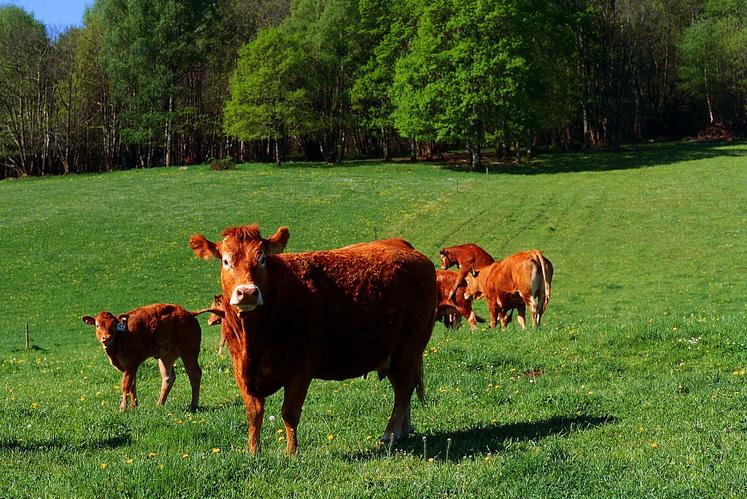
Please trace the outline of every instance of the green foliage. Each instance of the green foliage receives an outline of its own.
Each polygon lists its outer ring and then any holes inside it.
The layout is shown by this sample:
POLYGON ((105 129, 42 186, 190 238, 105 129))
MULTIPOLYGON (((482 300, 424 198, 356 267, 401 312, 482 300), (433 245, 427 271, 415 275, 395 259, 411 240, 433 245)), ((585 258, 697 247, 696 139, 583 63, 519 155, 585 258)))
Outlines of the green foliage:
POLYGON ((712 0, 707 2, 705 8, 694 24, 685 31, 682 49, 684 59, 680 74, 683 90, 694 98, 705 102, 710 122, 723 121, 733 122, 739 120, 746 112, 744 104, 747 94, 747 37, 747 0, 712 0))
POLYGON ((231 98, 225 108, 225 124, 227 133, 243 140, 261 140, 267 138, 283 143, 288 137, 295 137, 315 130, 311 114, 310 92, 305 88, 305 79, 311 70, 310 57, 311 53, 298 36, 278 28, 270 28, 259 32, 256 38, 242 48, 239 54, 238 67, 231 80, 231 98))
POLYGON ((0 496, 86 497, 103 494, 120 497, 367 496, 580 497, 741 496, 747 476, 745 422, 747 347, 744 334, 747 248, 744 244, 746 190, 733 188, 747 183, 746 144, 669 143, 622 149, 621 153, 550 155, 519 170, 487 175, 468 174, 426 164, 349 163, 325 168, 297 164, 283 169, 247 163, 217 175, 206 166, 183 169, 155 169, 0 182, 0 266, 2 270, 0 319, 0 496), (301 451, 297 459, 282 456, 281 392, 268 398, 260 456, 248 456, 245 413, 227 356, 215 357, 220 332, 203 324, 201 411, 188 413, 189 384, 179 364, 176 383, 165 408, 153 407, 161 380, 152 359, 141 367, 137 384, 142 406, 132 412, 118 413, 119 380, 81 316, 105 309, 118 313, 145 303, 167 300, 195 309, 205 307, 219 287, 219 264, 196 260, 186 242, 196 232, 214 238, 228 225, 258 222, 266 234, 283 224, 290 227, 289 251, 325 249, 374 238, 403 236, 436 262, 441 247, 473 240, 498 257, 531 247, 542 248, 555 267, 552 298, 541 329, 520 331, 514 323, 505 332, 482 329, 451 332, 437 324, 424 359, 428 404, 413 404, 412 419, 418 433, 391 448, 375 444, 392 407, 391 388, 374 377, 312 383, 299 428, 301 451), (25 352, 22 333, 28 321, 32 348, 25 352))
POLYGON ((114 98, 123 108, 122 117, 123 121, 122 134, 125 142, 142 146, 161 141, 173 116, 173 100, 177 92, 177 83, 184 70, 201 58, 199 50, 205 13, 211 3, 205 0, 191 0, 187 2, 172 0, 153 2, 149 0, 137 0, 125 2, 118 0, 99 0, 95 7, 101 10, 105 25, 103 55, 114 98))

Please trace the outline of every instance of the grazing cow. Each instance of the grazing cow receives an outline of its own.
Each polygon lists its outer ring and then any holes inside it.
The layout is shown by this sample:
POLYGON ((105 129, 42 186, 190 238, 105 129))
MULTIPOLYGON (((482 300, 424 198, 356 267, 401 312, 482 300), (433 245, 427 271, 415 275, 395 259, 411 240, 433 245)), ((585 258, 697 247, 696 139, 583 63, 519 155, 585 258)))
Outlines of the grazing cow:
POLYGON ((453 284, 448 296, 449 298, 453 299, 455 295, 457 288, 466 277, 469 272, 476 270, 491 264, 494 262, 494 258, 482 248, 471 243, 454 246, 441 249, 439 253, 441 261, 441 270, 446 270, 452 266, 456 265, 459 270, 458 278, 453 284))
POLYGON ((216 258, 222 262, 221 277, 223 296, 228 298, 223 325, 237 383, 244 400, 249 429, 249 450, 254 454, 259 448, 265 398, 283 388, 284 394, 281 414, 286 430, 286 452, 293 455, 297 450, 297 429, 303 403, 312 379, 342 380, 377 371, 380 378, 387 377, 394 388, 394 407, 382 439, 398 438, 410 431, 410 400, 414 389, 424 401, 422 355, 432 332, 437 293, 433 263, 404 240, 394 239, 357 244, 334 250, 298 253, 281 253, 288 241, 290 231, 284 226, 268 239, 261 238, 258 225, 225 228, 220 242, 211 242, 201 235, 191 237, 189 243, 195 254, 203 259, 216 258))
POLYGON ((457 291, 452 298, 448 298, 450 294, 455 282, 458 278, 458 273, 447 270, 437 270, 436 275, 438 294, 438 301, 436 309, 436 321, 443 320, 445 326, 453 330, 457 329, 460 325, 462 317, 466 318, 472 329, 476 328, 477 322, 484 322, 484 320, 478 317, 472 309, 471 300, 464 297, 464 293, 466 289, 466 282, 464 281, 457 283, 457 291))
POLYGON ((122 382, 122 399, 119 410, 126 410, 128 403, 128 396, 133 407, 137 406, 135 387, 137 370, 141 363, 151 356, 158 360, 162 381, 160 394, 156 405, 163 405, 173 385, 175 378, 174 364, 177 358, 181 357, 191 385, 192 391, 191 410, 198 408, 201 371, 198 362, 201 338, 201 330, 196 316, 213 310, 205 309, 195 312, 191 312, 178 305, 168 304, 153 304, 134 309, 127 313, 116 316, 105 310, 94 317, 88 316, 81 317, 84 323, 95 326, 96 335, 113 366, 123 373, 122 382))
POLYGON ((553 269, 549 260, 537 249, 514 254, 468 275, 465 297, 474 299, 485 296, 490 314, 490 327, 495 327, 498 318, 503 329, 511 321, 510 310, 517 308, 518 323, 525 329, 525 309, 529 305, 532 323, 536 327, 540 325, 541 317, 545 311, 549 302, 553 269))
POLYGON ((222 326, 222 320, 224 316, 224 310, 223 295, 219 294, 215 295, 210 307, 212 311, 207 319, 208 326, 221 325, 221 336, 217 355, 221 355, 225 342, 225 336, 224 329, 222 326))

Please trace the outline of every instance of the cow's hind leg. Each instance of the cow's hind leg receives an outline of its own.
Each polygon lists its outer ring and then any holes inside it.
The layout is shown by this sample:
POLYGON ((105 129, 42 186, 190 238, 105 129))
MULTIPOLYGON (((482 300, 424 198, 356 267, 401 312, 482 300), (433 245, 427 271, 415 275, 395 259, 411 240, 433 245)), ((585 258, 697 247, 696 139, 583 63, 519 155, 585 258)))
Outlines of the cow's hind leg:
POLYGON ((164 405, 173 385, 175 380, 174 359, 162 358, 158 360, 159 369, 161 374, 161 379, 162 383, 159 397, 155 405, 161 406, 164 405))
POLYGON ((384 442, 388 442, 393 438, 395 441, 412 432, 412 428, 410 418, 411 398, 417 384, 421 382, 418 378, 418 372, 422 372, 422 368, 412 363, 408 366, 403 366, 404 362, 393 362, 392 367, 388 374, 389 379, 394 391, 394 404, 393 409, 384 433, 380 439, 384 442))
POLYGON ((310 377, 301 379, 294 380, 285 386, 284 397, 281 414, 286 431, 286 453, 290 455, 296 454, 298 446, 297 435, 297 430, 300 419, 302 408, 311 381, 310 377))

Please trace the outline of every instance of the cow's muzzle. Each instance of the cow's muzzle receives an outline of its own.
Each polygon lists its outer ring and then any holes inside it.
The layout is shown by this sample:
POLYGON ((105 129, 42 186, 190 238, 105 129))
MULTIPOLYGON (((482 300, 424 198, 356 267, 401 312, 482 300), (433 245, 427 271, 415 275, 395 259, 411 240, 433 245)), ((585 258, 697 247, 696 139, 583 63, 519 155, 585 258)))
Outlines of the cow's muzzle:
POLYGON ((253 310, 258 306, 263 304, 262 294, 259 288, 253 284, 241 285, 236 286, 231 296, 230 304, 238 309, 242 312, 249 312, 253 310))

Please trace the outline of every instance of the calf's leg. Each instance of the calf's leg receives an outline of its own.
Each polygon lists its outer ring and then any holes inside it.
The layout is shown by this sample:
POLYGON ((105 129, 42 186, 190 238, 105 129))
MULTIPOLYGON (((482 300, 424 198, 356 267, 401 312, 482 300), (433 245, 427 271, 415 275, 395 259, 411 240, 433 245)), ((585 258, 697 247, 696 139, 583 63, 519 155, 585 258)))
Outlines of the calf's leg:
POLYGON ((190 409, 193 411, 197 410, 199 403, 199 397, 202 371, 198 362, 198 352, 193 352, 185 352, 182 356, 182 360, 190 382, 191 388, 191 400, 190 409))
POLYGON ((175 380, 174 359, 166 359, 160 358, 158 362, 162 383, 159 397, 155 405, 161 406, 164 405, 174 383, 175 380))
POLYGON ((135 388, 137 368, 131 370, 127 370, 123 373, 122 382, 122 400, 120 406, 120 411, 126 410, 128 403, 127 404, 128 395, 133 408, 137 406, 137 400, 135 388))

